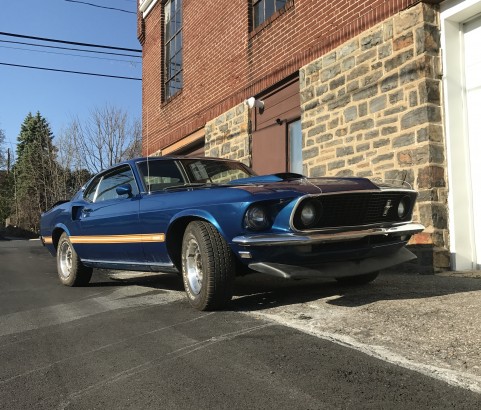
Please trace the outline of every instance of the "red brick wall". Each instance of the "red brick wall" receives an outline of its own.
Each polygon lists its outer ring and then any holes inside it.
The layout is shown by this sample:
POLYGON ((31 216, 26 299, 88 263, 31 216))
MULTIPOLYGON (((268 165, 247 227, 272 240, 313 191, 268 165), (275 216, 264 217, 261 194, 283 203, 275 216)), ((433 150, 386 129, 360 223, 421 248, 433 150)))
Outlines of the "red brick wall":
POLYGON ((249 8, 247 0, 207 0, 201 1, 183 0, 183 42, 184 86, 182 91, 168 102, 162 101, 161 43, 162 23, 162 2, 158 2, 145 19, 143 28, 139 18, 139 39, 143 40, 143 133, 144 153, 149 154, 174 143, 247 98, 260 92, 298 70, 304 65, 338 46, 366 29, 419 2, 418 0, 294 0, 287 3, 287 7, 249 34, 249 8))

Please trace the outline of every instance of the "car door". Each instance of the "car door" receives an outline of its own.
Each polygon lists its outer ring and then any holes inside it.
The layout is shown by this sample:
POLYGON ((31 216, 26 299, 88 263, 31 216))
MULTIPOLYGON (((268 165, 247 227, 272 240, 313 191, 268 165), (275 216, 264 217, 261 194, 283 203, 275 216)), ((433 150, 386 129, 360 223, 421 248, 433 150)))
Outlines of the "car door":
POLYGON ((152 237, 152 240, 144 240, 143 247, 146 259, 152 268, 156 270, 167 271, 173 266, 168 254, 165 240, 169 222, 173 216, 182 209, 192 205, 185 202, 185 192, 171 189, 183 185, 188 182, 181 168, 177 162, 171 159, 158 159, 138 163, 139 174, 143 181, 146 190, 140 203, 140 208, 139 215, 142 231, 146 238, 152 237))
POLYGON ((124 165, 99 175, 95 178, 85 191, 83 204, 78 206, 72 213, 78 221, 80 235, 70 238, 82 260, 104 264, 140 264, 145 262, 142 246, 139 223, 139 204, 140 198, 138 186, 133 173, 129 165, 124 165), (121 195, 117 191, 118 186, 131 186, 131 192, 121 195))

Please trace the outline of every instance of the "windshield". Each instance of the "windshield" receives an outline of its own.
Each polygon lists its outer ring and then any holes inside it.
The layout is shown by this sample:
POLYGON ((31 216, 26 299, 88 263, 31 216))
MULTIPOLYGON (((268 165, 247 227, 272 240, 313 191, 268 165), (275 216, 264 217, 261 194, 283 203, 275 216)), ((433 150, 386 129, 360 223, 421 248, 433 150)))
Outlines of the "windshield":
POLYGON ((180 160, 188 175, 189 180, 193 183, 203 183, 226 184, 234 180, 245 178, 255 175, 253 171, 241 163, 235 162, 217 160, 189 159, 180 160))
POLYGON ((183 159, 179 160, 169 159, 157 160, 154 159, 137 163, 143 182, 147 192, 152 192, 190 185, 217 184, 226 184, 234 180, 249 177, 255 175, 252 170, 241 163, 220 160, 194 159, 183 159))

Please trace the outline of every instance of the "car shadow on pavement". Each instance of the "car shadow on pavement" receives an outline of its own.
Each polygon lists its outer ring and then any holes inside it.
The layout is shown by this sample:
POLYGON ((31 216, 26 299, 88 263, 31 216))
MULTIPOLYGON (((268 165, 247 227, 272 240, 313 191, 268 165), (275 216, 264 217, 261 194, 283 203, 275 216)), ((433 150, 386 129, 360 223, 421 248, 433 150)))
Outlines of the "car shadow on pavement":
MULTIPOLYGON (((253 274, 236 278, 233 299, 223 310, 243 312, 263 310, 278 307, 313 302, 346 307, 357 307, 371 304, 380 301, 394 300, 425 299, 434 297, 460 293, 481 291, 481 278, 458 277, 454 274, 450 276, 426 275, 387 272, 381 274, 374 282, 361 286, 346 286, 330 279, 288 280, 277 278, 262 274, 253 274)), ((144 286, 159 291, 165 290, 180 292, 184 292, 182 280, 178 275, 162 273, 158 274, 133 274, 119 275, 100 270, 88 286, 99 287, 144 286)))
POLYGON ((380 274, 377 280, 369 284, 361 286, 345 286, 330 280, 285 281, 277 278, 263 277, 256 275, 239 279, 236 283, 234 299, 228 308, 235 311, 245 311, 262 310, 276 307, 313 302, 323 302, 327 304, 346 307, 357 307, 370 304, 378 301, 395 300, 420 299, 469 292, 481 291, 481 279, 450 276, 424 275, 405 273, 389 273, 380 274))
POLYGON ((158 274, 142 273, 118 274, 107 271, 97 270, 94 274, 90 283, 89 286, 100 287, 110 287, 131 286, 133 285, 146 287, 158 290, 180 291, 184 290, 182 282, 179 276, 175 274, 165 273, 158 274))

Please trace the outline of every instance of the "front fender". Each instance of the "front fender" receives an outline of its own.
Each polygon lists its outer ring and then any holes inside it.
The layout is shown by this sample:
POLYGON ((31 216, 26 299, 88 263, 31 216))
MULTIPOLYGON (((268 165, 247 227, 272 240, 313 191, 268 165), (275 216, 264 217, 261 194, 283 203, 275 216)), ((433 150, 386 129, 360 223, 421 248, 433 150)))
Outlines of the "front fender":
POLYGON ((212 224, 218 231, 223 237, 227 241, 229 240, 225 231, 221 226, 216 218, 209 212, 205 210, 195 209, 190 209, 188 210, 184 210, 178 213, 172 217, 168 224, 169 228, 167 234, 168 235, 172 227, 176 226, 178 221, 188 219, 201 219, 206 221, 212 224))

